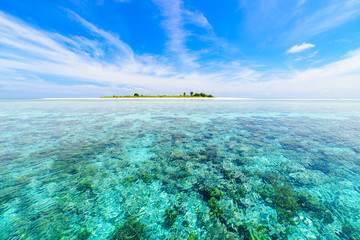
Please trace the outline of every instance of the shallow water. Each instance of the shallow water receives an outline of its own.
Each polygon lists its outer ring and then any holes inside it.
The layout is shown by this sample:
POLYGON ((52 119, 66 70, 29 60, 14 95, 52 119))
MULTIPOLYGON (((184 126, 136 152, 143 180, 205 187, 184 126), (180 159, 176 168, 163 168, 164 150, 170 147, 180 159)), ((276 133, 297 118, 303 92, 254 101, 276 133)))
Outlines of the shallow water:
POLYGON ((360 101, 268 101, 138 100, 0 100, 0 239, 206 239, 360 239, 360 101))

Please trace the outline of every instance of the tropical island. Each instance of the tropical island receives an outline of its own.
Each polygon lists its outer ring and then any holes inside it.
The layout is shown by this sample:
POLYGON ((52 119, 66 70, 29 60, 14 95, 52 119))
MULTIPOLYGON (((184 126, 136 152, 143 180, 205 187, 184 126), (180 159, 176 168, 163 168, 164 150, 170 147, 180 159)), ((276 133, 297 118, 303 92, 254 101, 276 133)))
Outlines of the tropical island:
POLYGON ((177 95, 139 95, 138 93, 134 93, 134 95, 132 96, 115 96, 117 95, 109 96, 105 96, 99 98, 214 98, 214 96, 210 94, 200 93, 198 93, 190 92, 189 96, 185 91, 183 94, 177 95))

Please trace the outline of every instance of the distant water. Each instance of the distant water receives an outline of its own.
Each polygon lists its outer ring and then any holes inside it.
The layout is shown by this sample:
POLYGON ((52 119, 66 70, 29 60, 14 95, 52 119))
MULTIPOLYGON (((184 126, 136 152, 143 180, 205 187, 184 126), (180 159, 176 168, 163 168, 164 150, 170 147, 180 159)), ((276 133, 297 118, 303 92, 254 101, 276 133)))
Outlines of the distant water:
POLYGON ((0 239, 253 239, 360 239, 360 101, 232 101, 174 100, 0 100, 0 239))

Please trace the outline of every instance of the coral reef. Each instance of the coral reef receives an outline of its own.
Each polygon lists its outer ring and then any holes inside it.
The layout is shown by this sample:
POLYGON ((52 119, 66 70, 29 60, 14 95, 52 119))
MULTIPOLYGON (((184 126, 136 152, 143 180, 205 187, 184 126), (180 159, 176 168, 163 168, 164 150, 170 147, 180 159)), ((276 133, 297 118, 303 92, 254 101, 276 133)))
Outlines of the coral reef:
POLYGON ((1 142, 4 146, 0 151, 0 239, 150 239, 186 239, 190 240, 221 239, 313 239, 321 237, 329 239, 359 239, 360 222, 358 218, 360 197, 359 170, 360 119, 349 111, 349 116, 340 118, 332 117, 318 110, 310 114, 307 107, 301 112, 293 109, 280 111, 270 106, 257 105, 253 108, 243 104, 212 103, 196 104, 176 103, 168 104, 125 103, 111 103, 112 108, 84 106, 71 114, 66 114, 73 106, 66 105, 59 116, 56 110, 47 109, 54 115, 47 115, 40 111, 38 117, 26 118, 33 127, 29 128, 22 118, 15 120, 17 127, 12 127, 13 122, 3 117, 4 127, 0 126, 1 142), (93 109, 99 110, 99 115, 93 114, 93 109))

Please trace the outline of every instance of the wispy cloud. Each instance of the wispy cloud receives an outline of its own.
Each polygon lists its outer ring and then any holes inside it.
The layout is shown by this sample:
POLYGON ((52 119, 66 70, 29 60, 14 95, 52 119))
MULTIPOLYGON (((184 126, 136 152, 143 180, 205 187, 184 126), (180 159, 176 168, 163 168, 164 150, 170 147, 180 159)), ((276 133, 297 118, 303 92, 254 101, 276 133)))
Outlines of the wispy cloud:
MULTIPOLYGON (((300 56, 297 56, 294 60, 294 61, 298 61, 310 59, 314 57, 318 54, 318 50, 315 51, 307 54, 308 55, 302 56, 304 55, 300 56)), ((317 61, 319 61, 318 59, 317 61)))
POLYGON ((310 48, 316 47, 314 46, 316 45, 309 43, 305 43, 305 42, 300 45, 295 45, 288 50, 287 51, 288 55, 290 53, 296 53, 304 51, 310 48))
POLYGON ((91 31, 96 34, 97 34, 107 41, 110 44, 116 47, 121 51, 116 54, 120 54, 128 60, 130 61, 134 61, 134 55, 133 51, 130 46, 129 46, 121 40, 119 36, 115 36, 97 27, 91 23, 87 21, 74 12, 70 10, 67 10, 74 18, 91 31))
POLYGON ((355 18, 360 16, 360 0, 346 0, 342 1, 336 0, 329 0, 326 4, 326 6, 311 14, 298 19, 292 32, 286 34, 292 39, 302 39, 311 37, 343 24, 355 18))
POLYGON ((307 0, 299 0, 298 5, 298 6, 302 6, 306 1, 307 0))
POLYGON ((179 0, 153 0, 154 3, 159 7, 164 18, 162 24, 164 28, 169 39, 166 44, 168 51, 174 54, 179 58, 180 62, 184 63, 188 65, 194 65, 199 66, 195 62, 199 56, 194 51, 190 52, 186 45, 187 40, 194 34, 185 28, 185 24, 190 24, 206 29, 211 36, 214 37, 214 35, 212 27, 202 13, 197 11, 193 12, 189 10, 184 7, 183 1, 179 0))

